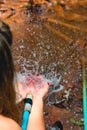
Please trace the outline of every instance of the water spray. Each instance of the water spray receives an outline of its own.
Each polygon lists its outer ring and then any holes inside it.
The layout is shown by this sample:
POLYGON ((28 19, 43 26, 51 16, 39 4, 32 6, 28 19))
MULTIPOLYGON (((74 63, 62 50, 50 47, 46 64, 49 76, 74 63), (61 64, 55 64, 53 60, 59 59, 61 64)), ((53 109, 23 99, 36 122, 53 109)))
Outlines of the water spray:
POLYGON ((43 75, 39 75, 25 74, 18 73, 17 75, 17 79, 23 84, 23 87, 24 85, 27 90, 31 90, 32 92, 33 88, 34 87, 34 90, 36 88, 37 89, 41 87, 41 85, 40 85, 42 81, 47 82, 50 84, 50 88, 49 91, 53 90, 52 91, 52 93, 54 93, 60 91, 64 88, 63 85, 60 85, 61 79, 62 81, 62 76, 61 75, 50 78, 47 78, 43 75), (34 86, 33 85, 32 87, 32 82, 33 84, 34 86))
POLYGON ((60 91, 64 88, 64 86, 60 84, 61 80, 62 80, 62 76, 60 74, 59 77, 55 77, 52 79, 50 80, 52 81, 48 81, 50 84, 50 89, 48 90, 53 90, 49 92, 49 96, 50 95, 54 93, 56 93, 60 91))

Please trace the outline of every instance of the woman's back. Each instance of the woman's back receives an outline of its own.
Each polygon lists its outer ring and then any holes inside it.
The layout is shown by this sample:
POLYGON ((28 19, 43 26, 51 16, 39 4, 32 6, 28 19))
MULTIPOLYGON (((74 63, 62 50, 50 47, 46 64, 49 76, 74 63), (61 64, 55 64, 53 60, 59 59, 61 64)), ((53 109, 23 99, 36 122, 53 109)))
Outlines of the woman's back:
POLYGON ((0 130, 21 130, 21 129, 17 123, 13 120, 10 118, 0 115, 0 130))

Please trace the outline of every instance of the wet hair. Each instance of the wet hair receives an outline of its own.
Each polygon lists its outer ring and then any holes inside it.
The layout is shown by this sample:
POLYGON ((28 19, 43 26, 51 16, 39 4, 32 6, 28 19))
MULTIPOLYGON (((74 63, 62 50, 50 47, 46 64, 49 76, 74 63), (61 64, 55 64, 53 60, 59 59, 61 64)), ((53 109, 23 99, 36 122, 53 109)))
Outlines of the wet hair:
POLYGON ((1 21, 0 22, 0 114, 1 114, 7 117, 11 118, 17 122, 20 123, 20 119, 19 112, 18 108, 16 104, 16 93, 14 87, 14 77, 15 71, 13 62, 13 58, 12 57, 10 45, 13 43, 11 43, 12 41, 12 34, 8 25, 1 21))

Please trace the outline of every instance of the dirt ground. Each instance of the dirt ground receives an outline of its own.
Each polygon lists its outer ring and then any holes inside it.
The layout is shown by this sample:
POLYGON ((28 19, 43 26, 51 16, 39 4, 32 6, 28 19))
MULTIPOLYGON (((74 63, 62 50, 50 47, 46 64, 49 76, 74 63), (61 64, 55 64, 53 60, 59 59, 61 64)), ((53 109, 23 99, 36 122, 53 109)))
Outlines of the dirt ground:
MULTIPOLYGON (((62 0, 55 4, 54 1, 49 2, 47 1, 35 1, 31 7, 31 3, 28 3, 28 0, 14 0, 14 2, 11 0, 5 0, 4 3, 1 0, 0 7, 0 18, 4 21, 9 24, 13 33, 13 41, 12 52, 17 73, 18 72, 23 73, 27 72, 32 73, 40 73, 48 77, 54 78, 53 75, 59 76, 60 75, 62 76, 62 80, 59 83, 64 86, 64 89, 60 91, 49 94, 45 102, 44 111, 44 116, 47 130, 51 130, 54 123, 57 121, 61 122, 64 130, 83 130, 83 111, 82 86, 82 70, 85 64, 85 70, 87 75, 87 9, 86 11, 87 5, 87 1, 81 2, 83 1, 79 1, 70 2, 62 0)), ((53 87, 49 92, 53 92, 53 89, 57 90, 53 87)), ((20 105, 20 109, 22 112, 21 105, 23 104, 19 104, 20 105)), ((58 89, 60 85, 56 87, 58 89)))

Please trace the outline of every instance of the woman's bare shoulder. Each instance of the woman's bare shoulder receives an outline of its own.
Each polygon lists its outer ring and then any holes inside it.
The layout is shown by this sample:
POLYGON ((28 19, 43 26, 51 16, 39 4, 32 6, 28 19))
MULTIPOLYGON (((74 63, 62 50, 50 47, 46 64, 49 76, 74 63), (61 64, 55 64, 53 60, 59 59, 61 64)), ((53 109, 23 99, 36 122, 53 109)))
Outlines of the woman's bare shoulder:
POLYGON ((0 130, 21 130, 20 126, 13 120, 4 116, 0 115, 0 130))

